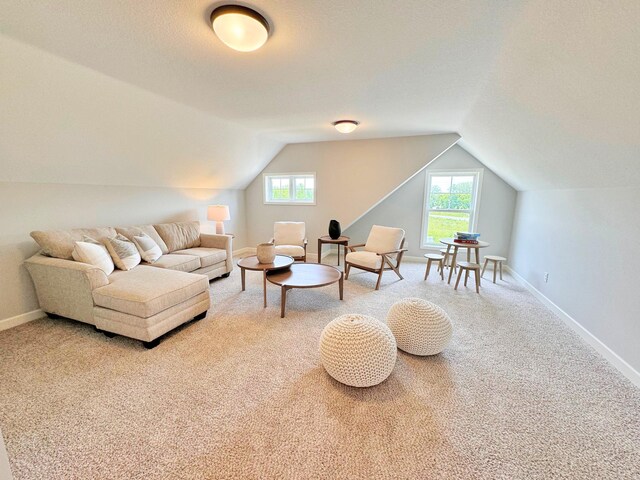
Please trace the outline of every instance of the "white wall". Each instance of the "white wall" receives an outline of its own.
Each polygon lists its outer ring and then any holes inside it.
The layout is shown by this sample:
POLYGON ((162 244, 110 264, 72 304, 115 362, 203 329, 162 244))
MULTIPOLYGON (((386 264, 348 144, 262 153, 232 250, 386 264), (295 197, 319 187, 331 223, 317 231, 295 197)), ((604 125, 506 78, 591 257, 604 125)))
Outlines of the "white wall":
POLYGON ((516 198, 516 191, 461 147, 455 145, 408 182, 345 231, 345 235, 350 236, 353 244, 364 243, 373 224, 405 228, 408 247, 407 255, 422 257, 424 253, 434 253, 429 249, 420 249, 426 171, 460 169, 484 169, 478 211, 477 231, 481 233, 483 239, 492 245, 482 250, 482 254, 508 255, 516 198))
POLYGON ((327 234, 329 220, 336 219, 345 228, 367 212, 413 175, 457 142, 459 137, 456 133, 407 137, 331 142, 323 142, 287 145, 262 172, 267 173, 316 172, 317 190, 317 205, 309 206, 265 205, 263 201, 263 178, 260 174, 246 189, 247 220, 250 246, 269 240, 273 235, 273 222, 282 220, 305 221, 309 243, 308 252, 315 253, 317 249, 317 237, 327 234))
POLYGON ((0 181, 41 182, 106 185, 133 185, 199 188, 244 188, 282 147, 281 143, 266 139, 252 131, 195 109, 159 96, 0 35, 0 181))
POLYGON ((234 250, 246 243, 246 226, 244 214, 244 192, 240 190, 176 189, 160 187, 98 186, 24 183, 0 183, 0 223, 3 227, 0 231, 0 320, 21 315, 39 308, 31 280, 22 262, 38 251, 37 245, 29 236, 29 231, 99 226, 119 226, 177 221, 200 220, 204 232, 215 232, 214 223, 205 221, 207 204, 220 203, 229 205, 232 220, 225 222, 227 232, 235 234, 234 250))
POLYGON ((595 188, 564 190, 546 190, 519 192, 517 202, 511 249, 511 267, 536 289, 559 307, 639 373, 640 371, 640 296, 637 292, 636 282, 640 268, 640 257, 637 251, 640 244, 640 216, 637 209, 640 204, 640 188, 595 188), (544 282, 544 272, 550 273, 548 283, 544 282))

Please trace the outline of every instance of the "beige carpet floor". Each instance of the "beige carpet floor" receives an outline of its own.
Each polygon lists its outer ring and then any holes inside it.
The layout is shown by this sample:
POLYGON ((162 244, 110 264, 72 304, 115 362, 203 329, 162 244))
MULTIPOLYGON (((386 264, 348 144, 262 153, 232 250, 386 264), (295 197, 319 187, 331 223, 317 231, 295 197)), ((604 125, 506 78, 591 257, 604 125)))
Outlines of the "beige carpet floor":
POLYGON ((396 281, 392 273, 385 274, 381 291, 373 291, 374 275, 357 273, 345 284, 345 302, 339 302, 337 285, 311 290, 293 290, 286 319, 279 318, 279 290, 269 284, 269 308, 262 309, 261 275, 247 272, 248 290, 241 293, 239 271, 210 285, 214 305, 207 318, 174 331, 155 350, 145 350, 140 343, 120 337, 109 339, 85 324, 64 320, 43 319, 0 333, 0 427, 4 434, 15 479, 255 479, 262 478, 410 479, 453 478, 488 479, 625 479, 640 478, 640 392, 510 277, 496 285, 486 281, 479 296, 472 287, 456 292, 433 275, 423 283, 423 264, 404 264, 405 281, 396 281), (400 352, 394 372, 382 385, 366 389, 347 388, 328 377, 319 363, 318 340, 323 327, 338 314, 357 311, 383 319, 392 302, 408 296, 422 297, 441 305, 451 316, 455 331, 450 346, 440 355, 423 359, 400 352))

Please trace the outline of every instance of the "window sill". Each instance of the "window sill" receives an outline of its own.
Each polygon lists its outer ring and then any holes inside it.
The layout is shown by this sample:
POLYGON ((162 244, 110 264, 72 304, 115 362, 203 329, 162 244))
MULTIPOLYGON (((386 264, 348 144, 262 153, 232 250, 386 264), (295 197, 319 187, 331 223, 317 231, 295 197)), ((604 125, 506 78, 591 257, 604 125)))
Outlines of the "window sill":
POLYGON ((290 206, 314 206, 317 204, 314 202, 287 202, 267 201, 263 201, 264 205, 269 205, 290 206))

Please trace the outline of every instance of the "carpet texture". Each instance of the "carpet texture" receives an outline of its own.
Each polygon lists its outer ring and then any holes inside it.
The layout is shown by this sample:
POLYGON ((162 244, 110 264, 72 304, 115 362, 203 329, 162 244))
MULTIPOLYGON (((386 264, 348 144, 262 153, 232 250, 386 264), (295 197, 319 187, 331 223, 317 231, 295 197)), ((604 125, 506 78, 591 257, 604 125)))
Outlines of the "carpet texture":
POLYGON ((269 307, 262 309, 261 274, 247 271, 247 291, 241 292, 238 268, 230 278, 211 282, 212 307, 206 319, 186 325, 168 335, 156 349, 146 351, 139 342, 120 337, 109 339, 87 325, 67 320, 42 319, 0 333, 0 427, 4 435, 15 479, 247 479, 270 478, 437 479, 448 478, 497 479, 577 478, 640 479, 640 392, 509 276, 496 285, 487 280, 478 296, 472 283, 456 292, 434 274, 423 282, 424 264, 404 263, 404 282, 386 272, 380 291, 374 291, 376 276, 354 270, 345 285, 345 301, 339 301, 337 284, 319 289, 292 290, 285 319, 279 318, 279 289, 268 284, 269 307), (434 357, 417 357, 399 351, 396 367, 385 383, 366 389, 346 387, 329 378, 319 363, 318 342, 323 326, 342 313, 360 313, 384 319, 391 304, 404 297, 422 297, 445 308, 453 323, 453 338, 443 353, 434 357))

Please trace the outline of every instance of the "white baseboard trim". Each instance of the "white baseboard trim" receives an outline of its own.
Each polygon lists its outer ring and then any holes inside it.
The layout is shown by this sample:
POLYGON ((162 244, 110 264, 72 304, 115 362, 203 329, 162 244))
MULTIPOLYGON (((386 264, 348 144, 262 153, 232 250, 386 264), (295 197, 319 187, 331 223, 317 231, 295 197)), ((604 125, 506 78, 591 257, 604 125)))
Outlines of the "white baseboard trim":
POLYGON ((423 256, 414 256, 406 255, 406 253, 403 257, 403 261, 415 262, 422 263, 427 263, 427 259, 423 256))
POLYGON ((256 247, 246 247, 235 250, 232 252, 233 257, 243 257, 249 255, 255 255, 256 251, 256 247))
POLYGON ((582 325, 543 294, 509 266, 505 266, 505 271, 509 272, 513 277, 517 281, 529 291, 564 322, 568 326, 573 330, 587 343, 592 347, 604 358, 635 385, 640 388, 640 372, 637 371, 582 325))
POLYGON ((12 328, 22 324, 24 324, 42 317, 46 315, 41 309, 37 309, 26 313, 4 319, 0 320, 0 331, 12 328))

